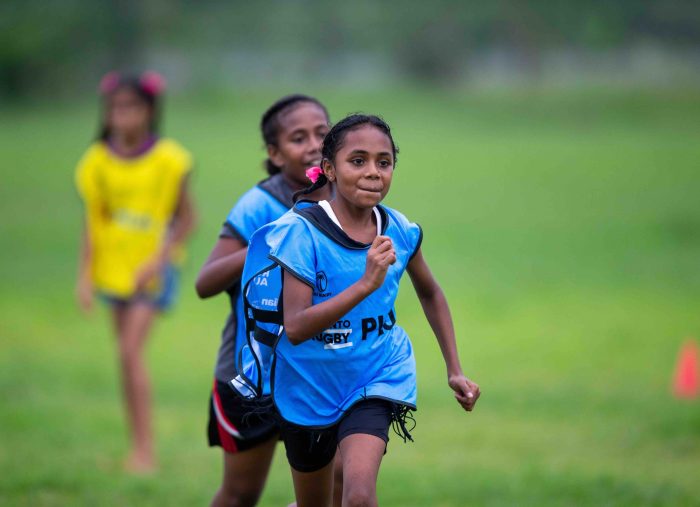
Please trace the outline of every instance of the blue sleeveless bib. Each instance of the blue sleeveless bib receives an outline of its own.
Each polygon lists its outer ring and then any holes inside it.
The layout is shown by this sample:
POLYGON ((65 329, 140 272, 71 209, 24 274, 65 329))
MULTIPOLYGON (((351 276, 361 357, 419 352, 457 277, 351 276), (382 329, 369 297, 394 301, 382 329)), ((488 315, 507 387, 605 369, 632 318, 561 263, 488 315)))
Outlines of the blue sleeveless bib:
POLYGON ((416 372, 412 347, 407 334, 396 322, 395 302, 401 277, 421 244, 422 230, 395 210, 379 206, 384 234, 392 239, 398 261, 389 268, 383 285, 327 329, 301 344, 293 347, 284 333, 281 316, 282 268, 313 288, 312 304, 317 304, 335 296, 360 279, 364 273, 368 245, 354 241, 329 219, 325 212, 316 203, 302 202, 279 219, 256 232, 251 240, 243 276, 245 302, 248 312, 248 346, 243 354, 249 354, 245 371, 251 396, 272 393, 275 404, 284 420, 307 427, 324 427, 336 423, 351 406, 362 399, 370 397, 387 399, 414 409, 416 401, 416 372))
MULTIPOLYGON (((254 232, 259 228, 277 219, 285 213, 293 206, 292 197, 293 191, 285 182, 282 175, 278 174, 264 180, 249 190, 242 196, 231 210, 224 223, 220 236, 238 238, 243 244, 248 244, 254 232)), ((223 332, 218 354, 215 375, 217 379, 226 382, 239 373, 241 349, 245 342, 245 320, 243 316, 243 301, 240 283, 234 283, 227 291, 230 301, 230 313, 223 332)))

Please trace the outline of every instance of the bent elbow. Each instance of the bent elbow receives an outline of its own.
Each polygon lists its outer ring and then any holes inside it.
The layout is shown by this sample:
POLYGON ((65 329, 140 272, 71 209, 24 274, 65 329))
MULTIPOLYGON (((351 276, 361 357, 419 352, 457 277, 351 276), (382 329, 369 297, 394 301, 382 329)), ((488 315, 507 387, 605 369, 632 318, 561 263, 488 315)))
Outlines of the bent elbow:
POLYGON ((441 298, 445 299, 444 298, 444 294, 440 286, 436 283, 424 288, 417 292, 418 299, 424 302, 430 302, 435 301, 441 298))
POLYGON ((195 290, 197 294, 200 299, 205 299, 211 296, 213 296, 212 295, 211 291, 207 290, 206 284, 199 278, 198 278, 195 283, 195 290))
POLYGON ((301 344, 306 339, 302 335, 299 329, 292 323, 290 327, 285 321, 285 332, 290 343, 294 346, 301 344))
POLYGON ((287 332, 287 337, 290 343, 294 346, 296 346, 300 344, 305 340, 296 334, 287 332))

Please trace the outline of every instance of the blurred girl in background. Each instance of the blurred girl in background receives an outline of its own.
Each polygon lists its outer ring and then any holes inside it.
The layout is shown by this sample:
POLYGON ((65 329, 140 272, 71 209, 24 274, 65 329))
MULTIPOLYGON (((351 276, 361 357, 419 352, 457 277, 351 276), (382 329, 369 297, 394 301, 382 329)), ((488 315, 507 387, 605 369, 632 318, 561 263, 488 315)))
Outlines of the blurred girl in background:
POLYGON ((156 464, 151 423, 151 388, 143 357, 143 350, 155 316, 170 307, 175 297, 177 281, 177 267, 184 258, 183 245, 193 229, 195 217, 187 181, 193 164, 190 154, 174 140, 159 137, 158 130, 164 79, 153 71, 132 77, 111 71, 100 82, 103 110, 98 138, 87 150, 77 168, 76 183, 85 206, 85 222, 82 237, 77 285, 77 302, 86 313, 91 311, 95 293, 108 303, 119 348, 119 355, 127 416, 131 437, 131 451, 125 463, 127 470, 141 473, 153 470, 156 464))

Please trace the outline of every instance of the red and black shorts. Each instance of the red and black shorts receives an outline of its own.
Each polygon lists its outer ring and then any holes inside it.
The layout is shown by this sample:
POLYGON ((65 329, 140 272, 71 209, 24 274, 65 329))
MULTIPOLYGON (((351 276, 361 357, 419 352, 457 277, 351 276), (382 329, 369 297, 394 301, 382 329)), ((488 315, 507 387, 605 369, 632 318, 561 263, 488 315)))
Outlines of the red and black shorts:
POLYGON ((209 446, 221 446, 226 452, 233 453, 248 450, 268 441, 272 438, 277 438, 280 430, 272 403, 257 403, 243 398, 239 395, 226 383, 215 379, 210 400, 208 431, 209 446))

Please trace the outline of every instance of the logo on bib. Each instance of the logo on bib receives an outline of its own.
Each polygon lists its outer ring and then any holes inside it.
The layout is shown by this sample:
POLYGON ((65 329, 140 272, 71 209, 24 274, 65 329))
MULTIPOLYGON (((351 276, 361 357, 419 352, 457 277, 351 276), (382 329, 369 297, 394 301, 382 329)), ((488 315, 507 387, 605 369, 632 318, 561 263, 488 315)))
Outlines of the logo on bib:
POLYGON ((315 284, 318 292, 313 294, 319 297, 327 297, 331 295, 331 292, 326 292, 328 284, 327 276, 324 271, 319 271, 316 275, 316 280, 315 284))
POLYGON ((326 274, 322 271, 321 271, 316 274, 316 286, 319 291, 320 292, 324 292, 327 288, 327 283, 328 283, 326 274))

